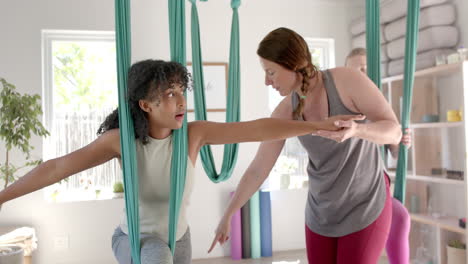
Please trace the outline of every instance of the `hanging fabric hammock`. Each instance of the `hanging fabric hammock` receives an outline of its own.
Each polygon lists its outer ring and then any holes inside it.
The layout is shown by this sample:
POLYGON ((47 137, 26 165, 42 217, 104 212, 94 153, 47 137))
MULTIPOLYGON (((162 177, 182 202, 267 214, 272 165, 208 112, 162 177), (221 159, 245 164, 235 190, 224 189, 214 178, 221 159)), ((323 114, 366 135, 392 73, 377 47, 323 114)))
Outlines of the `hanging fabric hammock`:
MULTIPOLYGON (((418 35, 419 27, 420 0, 408 0, 407 13, 407 27, 406 36, 405 59, 404 85, 403 90, 403 104, 401 122, 403 132, 408 128, 409 124, 411 111, 412 93, 414 81, 415 64, 417 52, 418 35)), ((381 73, 380 68, 381 64, 380 55, 380 0, 366 0, 366 33, 366 40, 368 56, 367 55, 368 73, 369 77, 381 90, 381 73)), ((405 198, 406 183, 407 163, 407 147, 400 143, 397 169, 394 196, 404 204, 405 198)))
MULTIPOLYGON (((138 191, 137 169, 134 128, 128 104, 126 100, 127 82, 127 74, 131 60, 130 4, 129 0, 115 0, 116 43, 117 47, 117 65, 119 104, 119 115, 120 137, 122 153, 122 163, 124 178, 126 212, 132 257, 135 264, 140 264, 140 245, 138 191)), ((173 153, 171 165, 171 184, 169 218, 169 246, 174 254, 176 240, 175 242, 179 212, 184 190, 188 152, 187 131, 187 119, 185 115, 182 128, 173 132, 173 153)), ((185 4, 183 0, 168 0, 171 60, 186 65, 185 30, 185 4)), ((229 98, 235 98, 228 101, 228 109, 232 109, 237 105, 237 111, 228 110, 228 121, 238 121, 240 116, 239 105, 239 68, 239 31, 237 10, 241 1, 233 1, 232 5, 234 12, 233 20, 232 39, 230 60, 229 85, 229 98)), ((217 182, 228 179, 232 171, 237 155, 237 145, 225 148, 225 157, 230 157, 227 161, 220 176, 217 176, 214 166, 212 166, 214 173, 209 174, 210 179, 217 182)), ((212 158, 211 151, 204 150, 202 155, 205 161, 212 158)), ((198 101, 204 101, 203 94, 198 96, 198 101)), ((204 111, 205 107, 201 106, 203 110, 197 111, 199 116, 204 111)))
MULTIPOLYGON (((414 79, 416 60, 418 41, 419 22, 420 10, 420 0, 408 0, 407 23, 407 29, 405 49, 405 62, 403 100, 401 123, 403 132, 409 127, 412 99, 412 94, 414 83, 414 79)), ((404 205, 405 200, 406 190, 407 157, 407 147, 400 143, 395 186, 394 197, 401 201, 404 205)))
POLYGON ((381 90, 381 69, 380 36, 380 0, 366 0, 366 32, 367 60, 367 72, 369 77, 376 85, 381 90))
POLYGON ((119 104, 118 108, 119 116, 121 155, 125 193, 125 203, 128 228, 132 257, 135 264, 140 264, 140 236, 139 227, 138 182, 137 178, 138 172, 137 168, 135 142, 135 138, 133 122, 127 100, 127 81, 128 77, 127 73, 130 66, 131 58, 130 5, 129 0, 115 0, 115 15, 117 63, 118 91, 119 104))
MULTIPOLYGON (((231 33, 231 38, 229 64, 228 86, 227 107, 227 113, 226 122, 236 122, 240 121, 240 63, 239 40, 239 25, 238 8, 240 5, 241 0, 231 0, 231 7, 233 11, 231 33)), ((204 84, 200 38, 200 30, 199 25, 198 12, 196 4, 196 0, 189 0, 192 4, 191 15, 192 54, 193 64, 193 77, 195 85, 194 93, 195 105, 195 116, 197 120, 207 120, 204 84)), ((224 152, 221 172, 218 176, 211 149, 209 145, 202 147, 200 152, 203 167, 209 178, 214 182, 219 182, 229 179, 232 174, 237 159, 238 149, 238 144, 229 144, 224 146, 224 152)))
MULTIPOLYGON (((173 131, 173 150, 171 166, 171 180, 170 195, 169 218, 169 246, 173 255, 175 250, 177 226, 179 218, 180 205, 182 201, 185 185, 188 149, 187 126, 187 115, 184 115, 184 120, 181 128, 173 131)), ((169 14, 169 22, 170 44, 171 60, 186 65, 186 52, 185 29, 185 0, 168 0, 169 14)))
MULTIPOLYGON (((174 136, 172 164, 171 165, 171 187, 169 217, 169 245, 174 255, 177 226, 180 207, 184 192, 188 151, 187 150, 187 119, 185 115, 182 128, 173 132, 174 136)), ((240 75, 239 52, 239 26, 237 9, 240 5, 240 0, 232 0, 231 5, 233 9, 233 23, 231 37, 231 48, 229 74, 228 95, 227 103, 228 115, 227 122, 239 121, 240 117, 239 100, 240 102, 240 75), (235 105, 237 109, 233 110, 235 105)), ((176 61, 186 66, 185 18, 185 7, 184 0, 168 0, 169 12, 169 26, 170 40, 171 60, 176 61)), ((194 70, 196 85, 200 89, 195 89, 196 107, 195 106, 197 117, 206 119, 206 111, 202 77, 203 75, 202 68, 198 16, 196 8, 192 7, 192 15, 195 11, 195 16, 191 16, 195 21, 192 26, 192 33, 195 32, 193 37, 195 39, 194 60, 194 70)), ((224 150, 223 169, 220 176, 217 175, 211 151, 206 145, 201 151, 202 160, 205 170, 212 181, 217 182, 225 180, 229 178, 232 172, 237 156, 237 144, 227 145, 224 150)), ((193 5, 196 1, 191 1, 193 5)))
MULTIPOLYGON (((119 97, 119 121, 120 125, 122 156, 122 164, 124 173, 125 197, 129 234, 133 260, 136 264, 140 263, 139 217, 138 206, 138 188, 135 146, 133 125, 126 98, 127 71, 130 65, 130 7, 129 0, 115 0, 116 31, 119 97)), ((174 132, 173 156, 171 170, 170 222, 169 231, 169 244, 173 253, 175 248, 175 237, 180 205, 184 189, 187 160, 187 122, 185 116, 182 128, 174 132)), ((416 51, 419 16, 419 0, 408 1, 407 35, 405 57, 404 97, 402 121, 403 130, 409 126, 409 115, 414 77, 416 51)), ((186 61, 185 46, 185 6, 183 0, 168 0, 169 8, 169 19, 171 50, 171 59, 185 65, 186 61)), ((239 87, 239 81, 234 80, 233 76, 240 73, 239 65, 233 62, 239 57, 238 41, 238 16, 237 9, 240 4, 240 0, 233 0, 231 4, 233 11, 233 23, 231 37, 231 46, 229 76, 229 97, 239 100, 239 95, 231 87, 239 87)), ((211 152, 207 147, 202 152, 202 158, 204 167, 211 179, 216 182, 230 177, 237 155, 237 145, 229 149, 229 145, 225 150, 222 173, 218 176, 216 173, 211 152)), ((369 22, 379 18, 378 9, 378 0, 367 0, 366 8, 375 15, 368 18, 367 44, 369 48, 376 45, 380 49, 380 23, 369 22)), ((400 201, 404 201, 405 182, 407 161, 407 148, 400 145, 395 195, 400 201)), ((380 50, 373 50, 369 54, 368 59, 370 68, 369 75, 380 88, 380 50)), ((230 111, 237 103, 228 99, 228 111, 227 122, 236 121, 239 117, 239 111, 230 111)), ((203 87, 201 53, 199 51, 198 72, 199 78, 195 72, 195 54, 194 57, 194 75, 199 81, 198 87, 203 87)), ((196 104, 206 109, 203 99, 203 90, 200 95, 196 94, 196 104)), ((201 108, 197 114, 197 119, 205 120, 207 115, 202 113, 201 108)))
MULTIPOLYGON (((380 34, 380 0, 367 0, 366 3, 366 32, 370 32, 370 34, 366 34, 367 56, 367 72, 369 77, 376 85, 382 91, 381 82, 381 63, 380 34)), ((385 160, 386 155, 386 151, 384 145, 380 149, 382 159, 385 160)))

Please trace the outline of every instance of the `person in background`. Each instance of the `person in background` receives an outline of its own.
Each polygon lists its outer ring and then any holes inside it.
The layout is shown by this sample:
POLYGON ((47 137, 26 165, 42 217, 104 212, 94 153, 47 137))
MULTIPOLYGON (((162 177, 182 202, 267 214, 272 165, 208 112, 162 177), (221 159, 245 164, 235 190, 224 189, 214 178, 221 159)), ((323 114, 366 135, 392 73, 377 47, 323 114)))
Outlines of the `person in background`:
MULTIPOLYGON (((410 216, 408 211, 400 201, 392 197, 392 207, 393 211, 391 229, 387 240, 386 247, 387 255, 391 264, 405 264, 409 263, 409 254, 410 250, 409 243, 409 236, 411 221, 410 216)), ((353 68, 367 75, 367 52, 365 48, 355 48, 346 56, 345 65, 347 67, 353 68)), ((409 148, 411 145, 411 129, 406 129, 402 137, 401 143, 409 148)), ((385 149, 389 151, 394 160, 398 158, 399 147, 398 143, 394 145, 385 145, 385 149)), ((387 173, 384 174, 388 177, 387 173)))

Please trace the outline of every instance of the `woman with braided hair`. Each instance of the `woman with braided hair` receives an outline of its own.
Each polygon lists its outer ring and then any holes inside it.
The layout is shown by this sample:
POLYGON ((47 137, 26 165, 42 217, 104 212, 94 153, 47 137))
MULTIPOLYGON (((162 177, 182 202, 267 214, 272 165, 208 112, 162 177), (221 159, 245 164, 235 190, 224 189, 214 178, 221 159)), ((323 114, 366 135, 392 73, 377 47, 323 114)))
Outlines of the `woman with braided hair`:
MULTIPOLYGON (((392 199, 389 192, 389 182, 383 175, 384 167, 380 156, 379 145, 399 143, 402 135, 398 121, 390 106, 371 80, 356 70, 344 67, 320 71, 313 65, 307 44, 301 36, 292 30, 285 28, 278 28, 269 33, 260 43, 257 51, 261 65, 265 72, 265 84, 277 90, 282 96, 286 96, 272 113, 271 117, 306 121, 327 119, 336 115, 349 114, 362 114, 368 118, 364 121, 338 121, 334 124, 341 129, 337 131, 319 131, 314 134, 299 136, 299 140, 308 153, 309 163, 307 171, 309 179, 309 188, 305 213, 305 232, 308 262, 315 264, 341 263, 352 264, 376 264, 386 243, 391 223, 392 211, 392 199)), ((223 244, 229 237, 231 216, 241 208, 258 189, 268 176, 276 161, 284 144, 284 140, 262 142, 252 163, 244 174, 230 203, 216 230, 216 235, 209 251, 218 243, 223 244)))

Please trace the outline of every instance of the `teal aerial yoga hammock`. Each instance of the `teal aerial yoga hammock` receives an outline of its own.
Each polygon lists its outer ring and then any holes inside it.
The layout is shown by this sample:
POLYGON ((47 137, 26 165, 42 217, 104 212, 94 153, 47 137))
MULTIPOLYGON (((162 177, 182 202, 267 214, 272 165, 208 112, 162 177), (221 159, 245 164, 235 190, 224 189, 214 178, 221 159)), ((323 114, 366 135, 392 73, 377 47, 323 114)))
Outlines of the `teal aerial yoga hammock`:
MULTIPOLYGON (((420 0, 408 0, 407 23, 405 57, 404 87, 403 104, 401 122, 403 132, 408 128, 409 124, 414 78, 419 26, 420 0)), ((367 47, 368 53, 367 60, 369 77, 381 90, 380 55, 380 5, 379 0, 366 0, 366 33, 367 47)), ((405 198, 406 183, 407 163, 407 147, 400 143, 394 197, 399 200, 404 204, 405 198)))
MULTIPOLYGON (((369 77, 376 85, 382 91, 381 82, 381 67, 380 30, 380 0, 366 0, 366 32, 370 32, 366 35, 367 57, 367 72, 369 77)), ((386 151, 384 145, 380 148, 381 156, 384 161, 386 156, 386 151)))
MULTIPOLYGON (((231 6, 233 10, 229 64, 228 88, 227 107, 227 113, 226 122, 238 122, 240 119, 240 63, 239 40, 239 27, 238 8, 240 5, 240 0, 231 0, 231 6)), ((192 4, 191 15, 192 54, 193 64, 193 77, 195 85, 194 93, 195 103, 195 116, 197 120, 207 120, 205 96, 203 87, 205 87, 204 84, 201 49, 200 44, 200 30, 199 25, 198 12, 196 4, 196 0, 189 0, 192 4)), ((229 144, 224 146, 224 152, 221 172, 218 176, 215 166, 210 146, 204 146, 200 151, 203 167, 209 178, 214 182, 218 182, 226 180, 231 176, 237 159, 238 149, 238 144, 229 144)))
MULTIPOLYGON (((130 0, 115 0, 116 43, 117 47, 117 64, 119 107, 119 120, 122 163, 124 179, 126 212, 133 264, 140 264, 139 200, 138 187, 134 127, 126 97, 127 89, 127 73, 130 66, 131 57, 130 24, 130 0)), ((187 119, 185 115, 182 128, 177 130, 173 131, 173 153, 171 165, 171 185, 169 219, 169 246, 174 254, 176 240, 175 242, 179 212, 184 190, 188 152, 187 131, 187 119)), ((168 0, 171 60, 186 65, 185 31, 185 5, 184 0, 168 0)), ((228 111, 228 120, 239 121, 239 56, 237 7, 240 5, 240 1, 233 1, 234 16, 233 21, 233 38, 231 46, 230 65, 229 98, 234 98, 232 102, 228 99, 228 109, 233 109, 233 104, 237 107, 237 111, 228 111), (237 93, 231 91, 237 89, 237 93)), ((225 149, 225 155, 230 157, 227 163, 227 169, 223 170, 222 175, 218 177, 214 174, 209 174, 211 179, 216 182, 229 178, 237 156, 237 146, 225 149)), ((210 154, 201 154, 206 157, 210 154)))
MULTIPOLYGON (((173 132, 174 136, 173 153, 171 168, 171 187, 169 221, 169 245, 173 254, 174 252, 176 243, 175 238, 181 201, 182 201, 185 183, 187 160, 188 153, 187 148, 188 144, 187 137, 187 119, 185 115, 182 128, 173 132)), ((233 23, 231 31, 231 44, 228 91, 227 108, 227 122, 239 121, 240 117, 240 95, 240 75, 239 52, 239 26, 237 9, 240 5, 240 0, 232 0, 231 5, 233 9, 233 23)), ((171 60, 176 61, 184 65, 186 64, 185 27, 185 7, 184 0, 168 0, 171 60)), ((192 20, 192 28, 194 48, 194 71, 196 86, 200 89, 195 89, 196 107, 195 106, 197 119, 206 120, 206 110, 203 87, 201 54, 200 45, 198 16, 196 6, 193 5, 192 12, 192 20)), ((229 178, 232 172, 237 156, 238 144, 232 144, 225 147, 222 171, 220 175, 217 175, 210 149, 204 146, 201 152, 203 165, 210 179, 215 182, 223 181, 229 178)), ((194 5, 196 1, 191 1, 194 5)))
POLYGON ((126 213, 131 251, 134 264, 140 264, 139 212, 138 197, 138 182, 137 178, 138 172, 137 168, 135 142, 135 138, 133 122, 127 100, 127 73, 130 66, 131 59, 130 22, 130 5, 129 0, 115 0, 115 19, 116 35, 117 57, 118 92, 119 104, 118 110, 119 114, 119 118, 121 153, 121 160, 123 171, 125 194, 126 213))
MULTIPOLYGON (((115 11, 119 97, 119 115, 120 137, 124 178, 126 211, 129 230, 129 237, 134 264, 140 264, 139 218, 137 168, 133 123, 126 99, 127 72, 129 68, 131 59, 130 28, 130 7, 129 0, 115 0, 115 11)), ((187 161, 187 123, 186 116, 181 129, 174 131, 173 155, 171 167, 171 189, 170 204, 169 245, 173 253, 175 248, 175 237, 180 205, 184 190, 187 161)), ((419 0, 408 1, 407 37, 406 41, 405 62, 404 96, 402 122, 403 130, 409 126, 409 116, 414 78, 415 63, 419 17, 419 0)), ((239 93, 235 91, 239 86, 239 47, 238 16, 237 9, 240 4, 240 0, 233 0, 231 4, 233 11, 233 25, 231 31, 231 46, 229 76, 228 122, 239 120, 239 93), (237 111, 231 110, 237 105, 237 111)), ((185 65, 186 61, 185 46, 185 9, 184 0, 168 0, 171 50, 171 59, 185 65)), ((206 147, 202 152, 202 158, 205 169, 212 180, 217 182, 228 178, 232 171, 233 165, 237 156, 237 146, 226 146, 221 175, 217 176, 213 163, 211 152, 206 147)), ((404 203, 405 185, 405 178, 407 162, 407 150, 405 146, 400 145, 395 196, 404 203)), ((368 57, 371 78, 380 88, 380 51, 372 48, 368 57)), ((368 47, 379 47, 380 28, 378 20, 379 14, 368 19, 368 47)), ((194 54, 194 73, 198 65, 198 73, 194 74, 199 87, 203 87, 201 64, 201 51, 197 60, 194 54)), ((201 109, 197 110, 197 119, 207 118, 204 112, 203 90, 200 95, 196 95, 196 104, 201 105, 201 109)), ((377 0, 367 0, 367 7, 374 12, 378 5, 377 0)))
MULTIPOLYGON (((179 218, 180 205, 182 201, 185 185, 188 150, 187 127, 187 115, 184 115, 184 120, 181 128, 173 131, 173 150, 171 168, 171 182, 169 214, 169 246, 173 255, 175 250, 177 226, 179 218)), ((169 25, 171 60, 186 65, 185 17, 185 5, 184 0, 168 0, 169 14, 169 25)))
MULTIPOLYGON (((420 0, 412 0, 408 2, 407 23, 407 27, 405 55, 404 89, 401 123, 403 132, 409 127, 412 98, 412 91, 414 83, 414 78, 417 50, 419 25, 420 5, 420 0)), ((394 193, 394 197, 401 201, 404 205, 406 189, 407 155, 407 147, 400 143, 399 156, 397 166, 396 180, 394 193)))
POLYGON ((366 29, 367 63, 367 70, 369 78, 374 82, 379 89, 381 89, 381 64, 380 41, 380 0, 366 0, 366 29))

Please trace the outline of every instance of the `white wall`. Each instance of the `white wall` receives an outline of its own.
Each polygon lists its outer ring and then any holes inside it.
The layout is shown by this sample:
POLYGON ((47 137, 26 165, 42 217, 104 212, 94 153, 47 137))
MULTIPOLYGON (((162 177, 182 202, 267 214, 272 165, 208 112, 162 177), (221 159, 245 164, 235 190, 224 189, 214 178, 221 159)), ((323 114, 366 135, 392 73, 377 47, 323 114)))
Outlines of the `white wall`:
MULTIPOLYGON (((110 236, 118 223, 123 204, 122 200, 50 204, 43 202, 42 192, 38 191, 4 205, 0 213, 0 225, 28 225, 36 228, 39 239, 39 248, 34 254, 34 264, 74 263, 115 263, 110 247, 110 236), (69 235, 70 249, 65 251, 56 251, 53 247, 53 237, 69 235)), ((349 20, 359 10, 343 1, 340 5, 324 1, 298 0, 293 3, 279 0, 244 1, 240 9, 242 86, 242 120, 248 120, 269 115, 267 89, 263 84, 263 76, 256 54, 257 45, 263 36, 276 27, 283 26, 293 28, 305 37, 326 37, 335 39, 337 65, 341 64, 350 46, 348 28, 349 20)), ((73 1, 55 0, 32 1, 17 0, 13 1, 0 1, 0 36, 0 75, 17 86, 20 92, 41 93, 41 29, 113 30, 114 25, 113 0, 94 1, 90 0, 73 1)), ((234 189, 242 173, 254 156, 258 144, 243 144, 240 148, 237 166, 233 176, 229 181, 215 185, 207 179, 198 163, 196 184, 189 213, 193 242, 193 258, 201 258, 229 255, 229 248, 218 248, 210 255, 206 254, 216 225, 228 201, 228 193, 234 189)), ((147 1, 139 0, 132 3, 132 49, 134 61, 146 58, 169 59, 169 44, 167 14, 167 1, 159 0, 147 1)), ((304 248, 304 210, 306 190, 293 191, 280 191, 272 193, 273 205, 273 250, 304 248)), ((199 3, 204 61, 228 61, 231 14, 228 0, 199 3)), ((42 141, 36 137, 33 141, 36 148, 34 154, 40 158, 42 151, 42 141)), ((214 148, 218 163, 222 158, 222 148, 214 148)), ((210 114, 212 120, 224 120, 224 114, 210 114)), ((187 23, 189 24, 190 7, 187 3, 187 23)))

